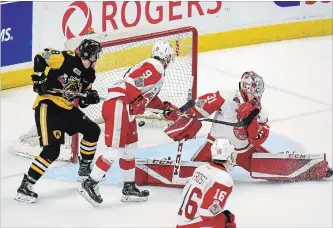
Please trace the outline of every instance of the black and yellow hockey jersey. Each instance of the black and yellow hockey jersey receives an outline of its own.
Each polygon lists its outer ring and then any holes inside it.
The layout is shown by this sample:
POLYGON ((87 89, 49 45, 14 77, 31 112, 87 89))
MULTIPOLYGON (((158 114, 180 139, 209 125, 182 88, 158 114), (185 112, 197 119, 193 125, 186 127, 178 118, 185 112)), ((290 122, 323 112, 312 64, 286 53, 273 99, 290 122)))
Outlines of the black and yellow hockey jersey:
MULTIPOLYGON (((49 67, 50 69, 47 75, 47 81, 49 90, 55 89, 68 90, 74 92, 84 93, 86 90, 91 88, 94 81, 96 77, 94 69, 90 67, 86 69, 82 62, 81 58, 71 51, 59 51, 48 48, 42 52, 37 54, 34 59, 34 72, 45 72, 46 67, 49 67)), ((43 95, 38 95, 33 105, 33 110, 37 107, 40 101, 47 99, 53 101, 57 105, 65 109, 71 110, 73 106, 72 102, 74 99, 73 95, 64 94, 60 93, 53 93, 49 92, 43 95)))

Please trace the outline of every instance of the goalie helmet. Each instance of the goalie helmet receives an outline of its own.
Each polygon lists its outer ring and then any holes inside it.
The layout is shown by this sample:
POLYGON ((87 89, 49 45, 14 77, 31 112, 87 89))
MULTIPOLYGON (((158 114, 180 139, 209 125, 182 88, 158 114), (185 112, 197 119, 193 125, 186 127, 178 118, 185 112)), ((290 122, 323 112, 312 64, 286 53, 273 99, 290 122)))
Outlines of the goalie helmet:
POLYGON ((165 61, 165 67, 164 65, 165 69, 169 64, 171 62, 174 60, 174 51, 171 45, 167 42, 156 42, 152 50, 152 57, 156 59, 165 61))
POLYGON ((102 48, 99 42, 91 39, 84 39, 80 44, 78 48, 77 52, 80 57, 85 60, 89 60, 91 62, 96 62, 98 58, 99 58, 102 51, 102 48))
POLYGON ((252 71, 244 72, 239 83, 239 89, 247 93, 249 93, 253 94, 257 97, 262 97, 262 95, 265 89, 264 86, 264 82, 261 76, 252 71))
POLYGON ((235 163, 235 159, 236 155, 234 151, 234 147, 230 142, 229 140, 225 139, 216 139, 212 145, 211 150, 212 160, 223 161, 225 162, 225 167, 228 172, 230 172, 232 169, 235 163))

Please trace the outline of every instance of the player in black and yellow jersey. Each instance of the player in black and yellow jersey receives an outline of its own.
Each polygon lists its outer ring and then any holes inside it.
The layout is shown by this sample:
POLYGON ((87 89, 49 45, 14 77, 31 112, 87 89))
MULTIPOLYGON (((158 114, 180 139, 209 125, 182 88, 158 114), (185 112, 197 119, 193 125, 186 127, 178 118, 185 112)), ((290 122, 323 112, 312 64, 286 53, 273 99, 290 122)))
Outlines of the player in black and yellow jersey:
POLYGON ((99 103, 100 99, 97 91, 92 89, 92 85, 96 77, 94 68, 102 50, 100 43, 90 39, 84 39, 79 46, 74 52, 68 51, 59 51, 51 49, 46 49, 42 52, 37 54, 34 59, 34 72, 32 75, 33 89, 38 95, 33 105, 35 112, 35 120, 42 149, 41 153, 32 163, 28 171, 24 176, 21 184, 17 191, 17 195, 15 199, 21 202, 27 202, 32 203, 36 201, 38 194, 32 191, 32 187, 40 178, 51 164, 58 158, 60 151, 60 145, 64 143, 64 134, 72 135, 80 132, 84 136, 80 142, 80 153, 81 157, 78 175, 82 179, 86 178, 91 172, 90 165, 94 157, 100 132, 100 127, 92 121, 78 108, 73 106, 72 102, 75 97, 74 93, 85 93, 87 97, 79 97, 79 107, 84 108, 89 105, 99 103), (46 67, 51 68, 46 76, 45 72, 46 67), (54 89, 63 90, 57 94, 54 89), (70 93, 64 93, 64 91, 70 91, 70 93))

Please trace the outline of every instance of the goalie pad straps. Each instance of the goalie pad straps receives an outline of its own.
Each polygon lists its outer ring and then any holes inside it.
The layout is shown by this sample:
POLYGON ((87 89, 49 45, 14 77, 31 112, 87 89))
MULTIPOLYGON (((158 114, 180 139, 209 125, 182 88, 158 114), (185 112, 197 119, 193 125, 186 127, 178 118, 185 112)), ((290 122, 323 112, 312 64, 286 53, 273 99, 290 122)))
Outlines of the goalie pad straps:
POLYGON ((328 165, 325 154, 312 154, 282 153, 278 154, 262 153, 253 153, 251 161, 251 177, 257 179, 263 179, 273 181, 299 181, 318 180, 324 178, 326 174, 328 169, 328 165))

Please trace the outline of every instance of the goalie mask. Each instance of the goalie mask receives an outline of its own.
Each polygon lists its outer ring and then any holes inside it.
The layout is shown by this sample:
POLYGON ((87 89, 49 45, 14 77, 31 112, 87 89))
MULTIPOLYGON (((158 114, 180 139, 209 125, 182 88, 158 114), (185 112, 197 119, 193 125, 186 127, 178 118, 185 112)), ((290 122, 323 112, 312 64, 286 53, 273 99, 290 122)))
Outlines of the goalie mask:
POLYGON ((263 93, 265 89, 264 86, 264 82, 261 76, 252 71, 248 71, 250 72, 246 72, 242 75, 241 80, 239 83, 239 89, 247 93, 250 93, 254 95, 258 98, 261 98, 263 93))
POLYGON ((230 172, 232 169, 235 163, 236 155, 234 151, 234 147, 230 142, 229 140, 225 139, 216 139, 213 144, 211 148, 211 152, 212 160, 215 161, 219 161, 224 162, 224 166, 227 172, 230 172))
POLYGON ((164 68, 166 68, 173 60, 174 62, 174 51, 171 45, 167 42, 156 42, 152 50, 152 58, 153 58, 164 61, 165 63, 164 68))

